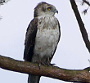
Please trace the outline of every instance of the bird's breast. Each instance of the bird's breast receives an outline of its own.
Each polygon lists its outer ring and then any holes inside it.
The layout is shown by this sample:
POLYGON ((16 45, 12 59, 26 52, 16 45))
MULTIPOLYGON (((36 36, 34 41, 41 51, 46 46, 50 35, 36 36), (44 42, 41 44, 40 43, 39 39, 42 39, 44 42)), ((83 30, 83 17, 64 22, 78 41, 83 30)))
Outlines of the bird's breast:
POLYGON ((59 26, 58 26, 56 18, 52 18, 48 17, 49 18, 43 18, 39 19, 38 24, 38 28, 36 36, 35 43, 34 51, 35 55, 38 55, 42 57, 45 56, 52 56, 57 46, 59 37, 59 26))

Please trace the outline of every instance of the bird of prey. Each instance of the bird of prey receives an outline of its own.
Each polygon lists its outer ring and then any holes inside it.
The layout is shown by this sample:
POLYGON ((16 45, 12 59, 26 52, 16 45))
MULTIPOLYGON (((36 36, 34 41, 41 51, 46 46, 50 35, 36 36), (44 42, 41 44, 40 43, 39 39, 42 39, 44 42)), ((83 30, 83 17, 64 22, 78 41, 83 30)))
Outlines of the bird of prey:
MULTIPOLYGON (((59 22, 55 16, 54 17, 55 13, 59 13, 58 12, 55 6, 52 5, 48 3, 44 2, 40 2, 34 9, 34 18, 30 23, 27 29, 25 41, 24 59, 26 61, 38 63, 44 65, 50 65, 51 60, 56 50, 58 43, 60 39, 61 34, 60 30, 60 26, 59 22)), ((41 76, 37 76, 35 75, 29 74, 28 83, 39 83, 40 77, 41 76)))

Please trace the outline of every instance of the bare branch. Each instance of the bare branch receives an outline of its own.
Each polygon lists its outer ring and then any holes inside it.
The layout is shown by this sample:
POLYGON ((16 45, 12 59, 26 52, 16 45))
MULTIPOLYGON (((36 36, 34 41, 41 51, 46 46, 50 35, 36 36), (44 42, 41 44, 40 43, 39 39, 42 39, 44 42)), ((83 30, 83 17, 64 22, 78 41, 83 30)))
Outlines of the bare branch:
POLYGON ((90 76, 89 72, 90 68, 89 68, 82 70, 70 70, 64 69, 57 67, 49 66, 45 66, 41 65, 39 68, 39 65, 34 63, 26 62, 22 61, 18 61, 8 57, 0 56, 0 67, 4 69, 13 71, 23 73, 29 74, 29 73, 42 76, 45 76, 58 79, 60 80, 72 82, 78 82, 76 81, 81 82, 85 82, 90 83, 90 76))
POLYGON ((85 11, 81 12, 85 15, 87 13, 90 6, 90 5, 89 1, 85 0, 82 0, 82 5, 87 4, 88 6, 89 7, 83 10, 85 11))
POLYGON ((88 12, 88 11, 89 7, 82 12, 84 15, 88 12))
POLYGON ((85 0, 83 0, 83 3, 86 3, 89 7, 90 5, 89 1, 85 0))
POLYGON ((5 0, 0 0, 0 1, 1 6, 4 2, 5 4, 5 0))
POLYGON ((0 0, 0 5, 2 5, 10 0, 0 0))
POLYGON ((81 33, 86 46, 89 52, 90 52, 90 44, 89 40, 88 35, 83 22, 80 15, 76 4, 74 0, 70 0, 71 5, 75 15, 78 22, 81 33))

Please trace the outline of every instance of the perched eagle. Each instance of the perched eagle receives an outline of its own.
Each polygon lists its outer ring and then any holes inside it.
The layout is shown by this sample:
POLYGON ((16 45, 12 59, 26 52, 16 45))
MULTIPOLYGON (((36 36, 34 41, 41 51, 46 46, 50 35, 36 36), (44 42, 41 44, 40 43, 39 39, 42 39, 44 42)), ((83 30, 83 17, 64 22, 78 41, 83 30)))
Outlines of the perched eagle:
MULTIPOLYGON (((40 3, 35 7, 34 12, 34 18, 30 23, 27 29, 25 41, 24 59, 26 61, 38 63, 44 65, 50 65, 51 60, 56 50, 58 43, 60 39, 61 32, 60 31, 60 27, 59 23, 57 19, 54 15, 56 14, 54 13, 58 13, 57 8, 56 10, 55 6, 52 5, 45 2, 42 2, 40 3)), ((39 83, 40 76, 38 76, 30 74, 28 79, 28 83, 39 83)))

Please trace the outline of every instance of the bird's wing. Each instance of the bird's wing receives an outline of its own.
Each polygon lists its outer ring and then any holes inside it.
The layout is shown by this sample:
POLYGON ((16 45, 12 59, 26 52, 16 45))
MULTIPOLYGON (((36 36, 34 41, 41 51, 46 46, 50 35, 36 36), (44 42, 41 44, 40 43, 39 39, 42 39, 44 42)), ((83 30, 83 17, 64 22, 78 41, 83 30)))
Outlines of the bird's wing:
POLYGON ((27 61, 31 61, 32 59, 34 46, 35 44, 35 39, 37 31, 37 25, 38 19, 36 18, 34 18, 30 23, 27 29, 25 40, 25 44, 24 55, 24 60, 27 61))
MULTIPOLYGON (((58 20, 57 19, 58 23, 59 32, 59 36, 57 44, 59 43, 61 35, 60 24, 58 20)), ((50 59, 51 61, 56 51, 57 47, 58 46, 56 46, 51 58, 50 59)))
POLYGON ((58 23, 59 32, 59 36, 58 43, 60 41, 61 33, 60 24, 58 20, 57 19, 58 23))

